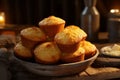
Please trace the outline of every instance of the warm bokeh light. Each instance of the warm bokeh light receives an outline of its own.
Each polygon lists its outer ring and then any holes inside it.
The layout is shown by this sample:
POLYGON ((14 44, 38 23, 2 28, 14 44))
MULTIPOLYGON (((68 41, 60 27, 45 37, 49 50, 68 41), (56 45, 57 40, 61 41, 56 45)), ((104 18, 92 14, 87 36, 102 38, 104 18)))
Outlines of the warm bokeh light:
POLYGON ((0 12, 0 25, 4 25, 5 23, 5 16, 4 12, 0 12))
POLYGON ((113 13, 119 13, 119 9, 111 9, 110 12, 113 13))
POLYGON ((4 17, 2 16, 0 16, 0 21, 4 21, 4 17))

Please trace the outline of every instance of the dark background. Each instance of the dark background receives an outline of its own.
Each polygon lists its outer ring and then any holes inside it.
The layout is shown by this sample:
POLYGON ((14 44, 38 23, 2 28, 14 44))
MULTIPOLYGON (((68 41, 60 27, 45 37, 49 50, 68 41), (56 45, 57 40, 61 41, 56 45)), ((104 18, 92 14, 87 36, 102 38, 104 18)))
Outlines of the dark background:
MULTIPOLYGON (((63 18, 65 21, 66 19, 66 25, 68 25, 72 24, 80 26, 80 17, 81 13, 84 8, 84 4, 83 0, 0 0, 0 11, 4 11, 6 16, 6 23, 9 24, 27 24, 38 25, 38 22, 44 18, 50 16, 50 15, 54 15, 63 18)), ((115 8, 120 9, 119 3, 120 5, 120 0, 97 0, 97 4, 96 6, 100 14, 100 31, 106 31, 107 25, 107 17, 110 9, 115 8)))

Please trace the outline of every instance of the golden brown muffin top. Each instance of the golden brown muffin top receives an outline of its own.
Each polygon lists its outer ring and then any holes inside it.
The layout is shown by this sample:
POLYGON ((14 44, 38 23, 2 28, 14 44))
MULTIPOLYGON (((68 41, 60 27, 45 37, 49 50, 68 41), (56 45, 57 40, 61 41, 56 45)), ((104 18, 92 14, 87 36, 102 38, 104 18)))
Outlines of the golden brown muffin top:
POLYGON ((22 30, 20 34, 24 37, 31 40, 36 41, 41 41, 46 39, 46 35, 44 33, 40 28, 36 27, 28 27, 30 28, 26 28, 22 30))
POLYGON ((20 41, 19 44, 18 42, 14 48, 15 53, 19 56, 23 57, 27 57, 25 58, 30 57, 31 59, 32 55, 31 50, 26 47, 24 47, 21 43, 20 41))
POLYGON ((69 25, 71 26, 67 26, 62 32, 56 34, 55 39, 56 42, 62 44, 67 45, 76 43, 82 40, 83 38, 87 37, 87 34, 81 29, 77 26, 73 25, 69 25))
POLYGON ((79 56, 82 54, 85 54, 85 49, 81 47, 79 47, 75 52, 71 53, 62 53, 62 56, 70 58, 70 57, 74 57, 79 56), (68 55, 69 55, 69 56, 68 57, 68 55))
POLYGON ((62 53, 60 60, 64 62, 75 62, 79 61, 84 60, 85 51, 84 48, 80 47, 74 52, 70 53, 62 53), (80 58, 81 56, 81 60, 80 58))
POLYGON ((44 18, 41 22, 40 20, 39 25, 53 25, 65 23, 65 20, 61 19, 61 18, 53 16, 48 16, 50 17, 44 18))
POLYGON ((82 41, 79 43, 81 44, 79 45, 85 49, 85 53, 88 53, 95 52, 97 49, 95 45, 88 41, 82 41))
POLYGON ((42 61, 46 62, 50 62, 50 63, 58 61, 60 57, 61 52, 55 43, 51 42, 47 42, 43 43, 37 46, 34 51, 35 56, 42 61))

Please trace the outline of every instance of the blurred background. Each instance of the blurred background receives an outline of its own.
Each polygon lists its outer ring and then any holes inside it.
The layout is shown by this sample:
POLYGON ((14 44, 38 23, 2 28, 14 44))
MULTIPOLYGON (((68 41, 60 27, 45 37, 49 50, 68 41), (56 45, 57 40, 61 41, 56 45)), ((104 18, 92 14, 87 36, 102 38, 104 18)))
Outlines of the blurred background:
MULTIPOLYGON (((44 18, 50 16, 50 15, 54 15, 63 18, 65 21, 66 19, 66 25, 68 25, 72 24, 80 26, 80 17, 81 13, 84 8, 84 4, 83 0, 0 0, 0 12, 5 12, 5 17, 7 25, 8 24, 18 24, 22 25, 27 24, 38 25, 38 22, 44 18)), ((120 9, 119 3, 120 5, 120 0, 97 0, 97 4, 96 6, 100 14, 100 31, 106 31, 107 26, 107 19, 109 11, 114 8, 115 9, 120 9)))

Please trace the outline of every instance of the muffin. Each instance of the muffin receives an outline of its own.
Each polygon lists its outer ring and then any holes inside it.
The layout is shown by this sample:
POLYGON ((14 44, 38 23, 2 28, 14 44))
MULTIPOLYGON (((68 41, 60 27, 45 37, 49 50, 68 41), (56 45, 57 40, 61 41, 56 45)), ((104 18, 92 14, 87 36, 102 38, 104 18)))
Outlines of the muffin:
POLYGON ((52 16, 48 16, 50 17, 45 18, 41 21, 39 23, 39 27, 45 32, 48 37, 49 40, 53 40, 55 35, 57 34, 55 33, 61 32, 64 28, 65 24, 65 20, 62 19, 58 17, 52 16))
POLYGON ((21 41, 23 45, 31 49, 33 48, 38 44, 45 41, 46 39, 46 35, 44 33, 40 28, 36 27, 28 27, 30 28, 26 28, 22 30, 21 30, 20 34, 21 38, 21 41))
POLYGON ((95 45, 88 41, 81 41, 80 44, 81 47, 85 49, 85 59, 92 57, 95 53, 96 53, 97 49, 95 45))
POLYGON ((77 50, 71 53, 62 53, 60 60, 65 63, 70 63, 74 62, 83 61, 84 59, 85 54, 85 50, 81 47, 80 46, 77 50))
POLYGON ((33 57, 32 53, 30 49, 22 45, 20 41, 19 44, 18 42, 14 48, 14 54, 18 57, 24 59, 31 59, 33 57))
POLYGON ((54 39, 58 46, 62 52, 73 52, 77 50, 79 46, 79 42, 86 39, 87 35, 84 31, 77 26, 73 25, 69 25, 71 26, 67 26, 63 31, 58 33, 55 35, 55 39, 54 39))
POLYGON ((44 43, 43 43, 37 46, 34 50, 34 54, 36 62, 46 64, 54 64, 58 62, 60 58, 61 52, 57 46, 54 42, 46 42, 44 43))

